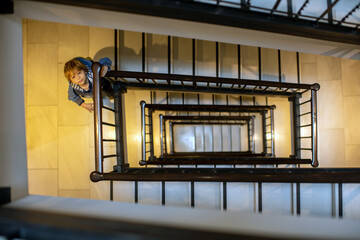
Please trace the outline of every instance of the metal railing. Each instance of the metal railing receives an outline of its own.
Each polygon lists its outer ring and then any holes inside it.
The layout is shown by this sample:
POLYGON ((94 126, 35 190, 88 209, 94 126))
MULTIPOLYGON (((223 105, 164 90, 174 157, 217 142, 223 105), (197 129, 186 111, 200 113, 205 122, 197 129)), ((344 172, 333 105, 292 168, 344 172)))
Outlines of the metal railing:
MULTIPOLYGON (((237 94, 244 94, 287 97, 292 102, 293 112, 292 118, 294 125, 292 134, 293 138, 293 154, 287 158, 275 158, 274 106, 200 105, 193 105, 149 104, 143 103, 141 120, 142 134, 142 155, 141 164, 154 164, 158 165, 185 164, 185 159, 182 155, 156 158, 154 154, 154 147, 152 141, 145 141, 146 135, 149 140, 154 137, 154 133, 145 129, 150 130, 154 122, 147 122, 153 111, 215 112, 227 111, 231 113, 244 111, 253 112, 270 111, 268 118, 264 114, 263 129, 264 135, 270 134, 271 136, 263 139, 263 146, 270 150, 264 150, 262 155, 244 156, 225 156, 221 153, 214 153, 212 159, 218 164, 227 164, 231 165, 242 164, 310 164, 314 167, 318 166, 317 125, 317 92, 320 88, 319 84, 301 84, 226 78, 185 75, 119 71, 109 71, 105 78, 113 81, 113 94, 115 101, 115 109, 110 109, 102 105, 101 98, 101 88, 99 74, 100 63, 93 63, 94 81, 94 108, 95 152, 95 170, 91 175, 92 181, 105 180, 104 175, 103 162, 105 158, 117 157, 117 164, 114 168, 116 172, 120 174, 129 168, 124 156, 125 151, 123 114, 124 108, 121 95, 129 89, 150 90, 183 91, 237 94), (102 109, 115 112, 115 124, 111 125, 116 129, 116 139, 103 139, 102 123, 102 109), (116 141, 117 154, 109 155, 103 155, 103 141, 116 141), (300 125, 300 117, 311 114, 311 122, 309 126, 300 125), (311 149, 300 148, 302 139, 309 139, 311 143, 311 149), (303 136, 299 130, 304 127, 311 127, 311 136, 303 136), (312 151, 311 159, 301 159, 301 151, 312 151), (307 103, 311 104, 310 112, 302 113, 300 106, 307 103), (299 99, 310 91, 311 95, 309 100, 299 103, 299 99), (145 109, 151 110, 145 114, 145 109), (264 125, 270 125, 269 129, 264 125), (271 150, 271 156, 264 156, 270 154, 271 150)), ((209 156, 192 156, 186 164, 209 164, 209 156)))

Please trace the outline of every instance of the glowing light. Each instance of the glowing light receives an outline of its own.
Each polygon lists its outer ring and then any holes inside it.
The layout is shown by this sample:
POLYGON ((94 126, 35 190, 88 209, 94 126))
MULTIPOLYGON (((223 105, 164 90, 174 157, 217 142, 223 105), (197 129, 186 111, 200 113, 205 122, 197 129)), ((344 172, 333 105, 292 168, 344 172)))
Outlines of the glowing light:
POLYGON ((141 141, 141 134, 140 133, 138 134, 134 134, 133 136, 133 140, 136 142, 140 143, 141 141))

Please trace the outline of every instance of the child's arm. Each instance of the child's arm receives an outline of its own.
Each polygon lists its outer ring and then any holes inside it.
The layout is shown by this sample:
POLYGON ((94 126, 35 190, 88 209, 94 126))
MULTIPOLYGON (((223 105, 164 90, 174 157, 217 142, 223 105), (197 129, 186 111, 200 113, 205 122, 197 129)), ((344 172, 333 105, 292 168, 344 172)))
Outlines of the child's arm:
POLYGON ((101 59, 100 58, 99 63, 103 66, 101 67, 100 76, 103 77, 107 74, 106 73, 111 69, 112 62, 109 58, 106 57, 101 59))
POLYGON ((74 90, 71 86, 72 85, 69 85, 68 94, 68 98, 69 100, 74 102, 78 105, 84 108, 90 112, 91 114, 94 110, 93 103, 85 103, 85 102, 74 90))

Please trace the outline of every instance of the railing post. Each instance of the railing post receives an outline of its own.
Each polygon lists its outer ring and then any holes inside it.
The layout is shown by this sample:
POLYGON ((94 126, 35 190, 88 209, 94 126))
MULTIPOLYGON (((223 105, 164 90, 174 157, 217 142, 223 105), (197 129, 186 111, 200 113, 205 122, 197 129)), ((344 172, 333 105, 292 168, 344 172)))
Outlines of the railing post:
POLYGON ((297 159, 299 159, 301 158, 301 154, 300 147, 301 149, 300 129, 300 111, 299 96, 295 96, 288 99, 292 102, 292 115, 293 135, 292 133, 293 140, 293 157, 297 159))
POLYGON ((93 92, 94 114, 94 129, 95 151, 95 171, 102 173, 103 173, 103 143, 102 138, 103 140, 102 121, 102 99, 101 95, 100 72, 101 66, 99 62, 94 62, 91 67, 91 69, 93 73, 93 92))
POLYGON ((274 123, 274 109, 272 108, 270 109, 270 113, 271 129, 271 151, 272 157, 275 157, 275 140, 274 123))
POLYGON ((125 146, 126 138, 125 140, 126 133, 125 135, 124 118, 125 120, 123 109, 123 96, 122 91, 124 91, 120 88, 119 90, 118 88, 114 94, 115 120, 116 129, 115 127, 116 135, 116 145, 117 165, 113 167, 117 172, 121 172, 124 168, 124 167, 128 167, 128 165, 125 160, 125 146))
POLYGON ((146 133, 145 116, 145 105, 146 105, 145 101, 141 101, 140 103, 141 107, 141 133, 142 151, 142 160, 140 161, 146 161, 146 133))
POLYGON ((255 125, 254 118, 252 118, 251 121, 252 129, 251 127, 252 142, 252 147, 251 149, 252 153, 255 153, 255 139, 254 135, 255 131, 255 125))
POLYGON ((319 165, 318 160, 318 134, 317 115, 317 91, 316 89, 312 89, 311 92, 311 115, 312 121, 311 125, 312 133, 312 165, 313 167, 317 167, 319 165))
POLYGON ((267 135, 266 118, 266 112, 262 111, 264 112, 261 112, 262 121, 262 125, 263 139, 263 154, 267 154, 267 135))
POLYGON ((163 114, 161 114, 159 115, 160 129, 160 143, 161 151, 161 155, 162 157, 164 153, 163 140, 163 114))
POLYGON ((173 130, 172 122, 170 120, 169 122, 169 126, 170 142, 170 153, 173 154, 174 152, 174 146, 173 143, 174 145, 173 133, 174 135, 173 130))
POLYGON ((251 149, 253 142, 253 136, 251 135, 250 126, 252 122, 253 121, 249 120, 247 125, 248 137, 248 151, 252 153, 253 153, 251 149))

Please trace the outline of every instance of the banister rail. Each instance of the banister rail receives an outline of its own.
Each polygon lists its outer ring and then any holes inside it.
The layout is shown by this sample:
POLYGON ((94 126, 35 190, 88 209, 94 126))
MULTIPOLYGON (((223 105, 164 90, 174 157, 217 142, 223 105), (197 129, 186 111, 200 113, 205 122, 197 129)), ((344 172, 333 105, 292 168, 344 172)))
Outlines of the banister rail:
POLYGON ((93 73, 93 91, 94 113, 94 129, 95 151, 95 171, 97 171, 101 173, 103 172, 103 143, 102 138, 103 140, 102 119, 102 103, 100 78, 100 74, 101 64, 97 62, 94 62, 91 67, 91 69, 93 73))

